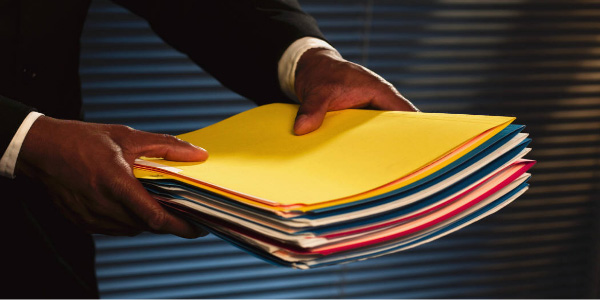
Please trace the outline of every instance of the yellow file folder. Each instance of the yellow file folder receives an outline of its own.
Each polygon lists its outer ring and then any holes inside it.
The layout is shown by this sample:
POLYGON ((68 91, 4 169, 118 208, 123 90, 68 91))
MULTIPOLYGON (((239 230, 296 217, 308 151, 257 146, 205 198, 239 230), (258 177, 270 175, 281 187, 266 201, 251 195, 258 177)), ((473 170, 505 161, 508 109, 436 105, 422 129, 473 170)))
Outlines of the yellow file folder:
POLYGON ((481 144, 512 122, 515 118, 507 117, 362 110, 347 110, 328 113, 321 128, 314 132, 301 136, 293 135, 292 129, 297 106, 289 104, 271 104, 252 109, 205 128, 177 136, 182 139, 206 149, 210 156, 206 162, 196 163, 176 162, 157 159, 146 159, 155 171, 138 169, 134 170, 135 177, 148 179, 165 178, 175 178, 243 202, 277 211, 306 211, 350 202, 374 196, 397 189, 432 174, 481 144))

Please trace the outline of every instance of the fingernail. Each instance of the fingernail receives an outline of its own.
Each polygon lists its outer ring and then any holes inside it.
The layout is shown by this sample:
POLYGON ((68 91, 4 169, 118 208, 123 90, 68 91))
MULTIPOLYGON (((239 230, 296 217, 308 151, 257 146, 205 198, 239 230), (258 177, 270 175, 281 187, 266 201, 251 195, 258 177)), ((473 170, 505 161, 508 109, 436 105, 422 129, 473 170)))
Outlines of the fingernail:
POLYGON ((295 121, 296 123, 303 122, 308 116, 305 114, 300 114, 298 115, 297 116, 295 121))
POLYGON ((298 115, 295 121, 294 128, 294 132, 297 132, 302 126, 305 122, 308 117, 307 115, 303 114, 299 115, 298 115))
POLYGON ((203 148, 192 144, 192 146, 193 146, 198 149, 206 152, 206 149, 203 148))

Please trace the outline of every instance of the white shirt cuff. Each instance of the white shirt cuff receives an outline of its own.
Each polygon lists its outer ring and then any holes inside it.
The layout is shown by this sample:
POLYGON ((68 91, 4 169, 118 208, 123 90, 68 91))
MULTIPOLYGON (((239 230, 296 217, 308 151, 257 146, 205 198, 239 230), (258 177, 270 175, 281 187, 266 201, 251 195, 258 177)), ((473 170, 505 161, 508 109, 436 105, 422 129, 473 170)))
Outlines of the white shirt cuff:
POLYGON ((314 48, 323 48, 332 50, 339 54, 336 49, 326 42, 320 39, 312 37, 303 37, 292 43, 286 50, 278 62, 278 74, 280 86, 285 95, 291 99, 299 103, 298 99, 295 92, 295 75, 297 64, 302 55, 308 50, 314 48))
POLYGON ((24 120, 13 137, 8 147, 0 159, 0 176, 11 178, 15 177, 14 173, 17 160, 21 147, 26 136, 29 130, 38 117, 42 116, 43 114, 36 112, 30 112, 24 120))

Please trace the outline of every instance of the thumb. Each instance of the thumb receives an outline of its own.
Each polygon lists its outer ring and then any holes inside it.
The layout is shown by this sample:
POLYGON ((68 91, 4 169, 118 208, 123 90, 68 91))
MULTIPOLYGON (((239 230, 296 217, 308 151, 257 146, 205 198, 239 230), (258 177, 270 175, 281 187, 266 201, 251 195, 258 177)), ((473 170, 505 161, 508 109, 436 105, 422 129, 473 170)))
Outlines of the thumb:
POLYGON ((303 135, 311 132, 319 128, 323 122, 323 121, 328 110, 328 101, 322 101, 312 100, 311 98, 307 98, 300 106, 298 112, 296 116, 295 122, 293 130, 296 135, 303 135))
POLYGON ((193 145, 174 136, 165 134, 157 134, 139 131, 135 140, 136 144, 136 152, 137 156, 156 157, 163 158, 167 160, 178 161, 204 161, 208 159, 208 152, 203 148, 193 145))

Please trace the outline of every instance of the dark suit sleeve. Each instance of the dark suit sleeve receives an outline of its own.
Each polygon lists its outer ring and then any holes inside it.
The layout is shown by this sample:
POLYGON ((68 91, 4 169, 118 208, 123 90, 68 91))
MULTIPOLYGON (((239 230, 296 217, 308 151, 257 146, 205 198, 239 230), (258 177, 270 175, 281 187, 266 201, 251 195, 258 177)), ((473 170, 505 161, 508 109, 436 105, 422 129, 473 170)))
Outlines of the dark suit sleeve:
POLYGON ((0 130, 0 157, 4 154, 13 137, 23 121, 26 117, 34 109, 19 102, 7 98, 0 95, 0 126, 2 126, 2 130, 0 130))
POLYGON ((296 0, 122 0, 113 0, 148 21, 155 32, 165 41, 178 50, 186 54, 196 63, 227 87, 259 104, 274 102, 290 101, 280 90, 277 74, 277 64, 280 57, 290 44, 299 38, 308 36, 324 39, 314 19, 302 11, 296 0))

